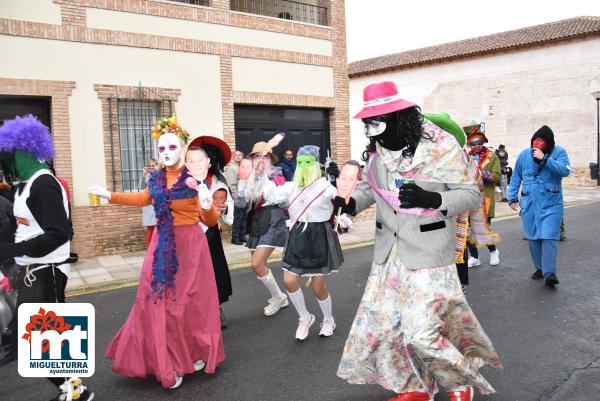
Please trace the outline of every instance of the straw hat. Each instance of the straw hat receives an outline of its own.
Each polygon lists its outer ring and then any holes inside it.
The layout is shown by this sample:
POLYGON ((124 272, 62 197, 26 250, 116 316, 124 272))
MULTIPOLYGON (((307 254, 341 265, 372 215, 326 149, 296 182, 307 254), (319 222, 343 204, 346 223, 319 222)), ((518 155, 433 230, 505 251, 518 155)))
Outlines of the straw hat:
MULTIPOLYGON (((252 158, 254 154, 263 152, 266 148, 268 146, 267 142, 262 141, 254 144, 252 150, 249 154, 252 158)), ((274 165, 278 162, 278 158, 272 151, 271 149, 267 152, 270 156, 271 160, 271 164, 274 165)))

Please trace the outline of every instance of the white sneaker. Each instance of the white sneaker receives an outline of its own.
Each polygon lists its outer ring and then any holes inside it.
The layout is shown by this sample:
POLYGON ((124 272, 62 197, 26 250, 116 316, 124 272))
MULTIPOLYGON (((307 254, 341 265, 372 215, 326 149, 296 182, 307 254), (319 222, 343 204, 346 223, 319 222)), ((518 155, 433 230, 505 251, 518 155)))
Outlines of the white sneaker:
POLYGON ((468 261, 468 267, 480 266, 481 265, 481 261, 477 258, 475 258, 471 256, 469 256, 468 261))
POLYGON ((315 321, 315 317, 313 314, 309 314, 309 317, 306 319, 299 319, 298 327, 296 333, 296 339, 301 341, 306 339, 309 333, 309 328, 313 325, 315 321))
POLYGON ((327 320, 323 320, 320 331, 319 336, 323 337, 327 337, 332 336, 336 327, 335 321, 333 319, 329 319, 327 320))
POLYGON ((264 309, 264 314, 267 316, 271 316, 275 314, 282 308, 289 306, 289 303, 287 295, 283 294, 281 298, 280 299, 272 298, 268 299, 268 304, 264 309))
POLYGON ((175 382, 173 386, 169 387, 169 389, 175 389, 179 387, 182 384, 183 378, 184 377, 178 376, 177 377, 175 372, 175 378, 176 376, 175 382))
POLYGON ((496 251, 490 252, 490 264, 491 266, 495 266, 499 264, 500 262, 499 255, 499 251, 498 249, 494 250, 496 251))
POLYGON ((205 361, 201 360, 199 360, 193 363, 195 371, 199 371, 205 368, 206 364, 205 361))

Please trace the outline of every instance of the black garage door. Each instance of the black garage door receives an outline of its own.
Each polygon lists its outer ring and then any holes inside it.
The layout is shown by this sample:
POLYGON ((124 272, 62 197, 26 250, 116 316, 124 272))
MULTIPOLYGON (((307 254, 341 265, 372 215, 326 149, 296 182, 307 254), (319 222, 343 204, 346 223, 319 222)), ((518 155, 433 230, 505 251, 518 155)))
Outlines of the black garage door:
POLYGON ((4 120, 14 119, 17 116, 23 116, 29 114, 36 116, 42 123, 51 129, 50 106, 50 97, 18 96, 8 96, 0 95, 0 125, 4 124, 4 120))
POLYGON ((286 149, 291 149, 295 155, 299 147, 305 145, 318 145, 321 149, 321 162, 325 161, 326 151, 330 149, 329 110, 325 109, 292 108, 287 107, 272 107, 235 105, 235 122, 236 148, 246 153, 250 152, 254 143, 261 141, 267 141, 279 132, 286 132, 286 138, 274 151, 280 159, 286 149))

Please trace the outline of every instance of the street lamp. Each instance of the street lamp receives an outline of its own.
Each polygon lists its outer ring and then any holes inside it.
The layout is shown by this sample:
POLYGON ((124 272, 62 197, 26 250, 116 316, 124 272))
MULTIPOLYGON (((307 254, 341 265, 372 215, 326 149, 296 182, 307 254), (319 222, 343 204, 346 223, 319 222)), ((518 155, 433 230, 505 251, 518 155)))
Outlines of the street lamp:
POLYGON ((597 182, 597 186, 600 186, 600 91, 592 92, 592 96, 596 99, 597 105, 597 116, 596 120, 597 124, 597 163, 596 168, 597 182))

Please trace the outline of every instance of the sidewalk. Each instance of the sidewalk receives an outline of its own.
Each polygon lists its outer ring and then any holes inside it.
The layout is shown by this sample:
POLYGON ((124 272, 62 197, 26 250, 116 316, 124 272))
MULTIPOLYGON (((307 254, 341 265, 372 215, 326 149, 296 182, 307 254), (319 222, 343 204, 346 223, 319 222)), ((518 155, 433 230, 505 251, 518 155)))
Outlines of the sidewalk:
MULTIPOLYGON (((136 285, 145 252, 102 256, 83 260, 71 265, 71 271, 67 287, 67 295, 73 295, 93 291, 103 288, 115 288, 136 285)), ((355 222, 349 233, 340 236, 340 240, 343 250, 372 244, 374 240, 374 225, 373 219, 355 222)), ((600 201, 600 187, 571 187, 564 189, 564 198, 566 207, 600 201)), ((223 242, 224 250, 231 270, 245 268, 250 266, 250 252, 246 247, 231 244, 226 238, 223 242)), ((509 208, 508 203, 496 202, 496 221, 518 217, 518 213, 509 208)), ((275 250, 268 262, 276 262, 281 260, 282 256, 281 251, 275 250)))

